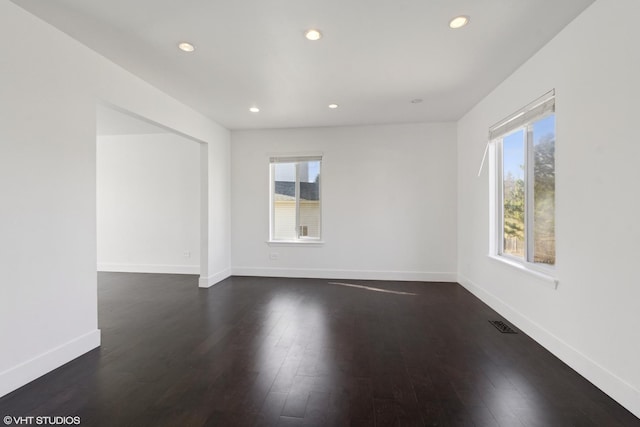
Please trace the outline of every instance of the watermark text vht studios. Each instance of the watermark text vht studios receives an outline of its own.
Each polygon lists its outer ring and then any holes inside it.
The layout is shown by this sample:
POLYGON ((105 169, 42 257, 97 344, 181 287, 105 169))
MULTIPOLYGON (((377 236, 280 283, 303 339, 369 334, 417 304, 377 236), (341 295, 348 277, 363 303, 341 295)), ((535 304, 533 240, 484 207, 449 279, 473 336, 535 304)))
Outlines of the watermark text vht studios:
POLYGON ((8 426, 13 425, 32 425, 53 426, 76 425, 80 425, 82 419, 78 416, 18 416, 3 416, 3 423, 8 426))

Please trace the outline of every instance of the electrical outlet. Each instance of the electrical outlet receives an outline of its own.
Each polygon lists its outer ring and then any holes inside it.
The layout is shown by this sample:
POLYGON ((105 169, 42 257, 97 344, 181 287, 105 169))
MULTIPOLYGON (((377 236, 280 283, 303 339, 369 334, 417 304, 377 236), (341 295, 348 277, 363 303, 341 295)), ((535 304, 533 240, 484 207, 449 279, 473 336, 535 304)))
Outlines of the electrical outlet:
POLYGON ((271 252, 269 255, 269 259, 272 260, 278 260, 279 254, 274 252, 271 252))
POLYGON ((186 258, 190 258, 191 256, 191 252, 189 251, 185 251, 183 254, 184 257, 186 258))

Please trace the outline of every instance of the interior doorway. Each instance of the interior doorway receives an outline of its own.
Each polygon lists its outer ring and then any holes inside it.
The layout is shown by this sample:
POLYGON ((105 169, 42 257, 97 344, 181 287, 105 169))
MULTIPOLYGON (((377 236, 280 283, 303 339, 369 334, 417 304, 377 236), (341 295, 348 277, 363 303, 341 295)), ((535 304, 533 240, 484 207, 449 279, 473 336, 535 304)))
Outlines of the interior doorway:
POLYGON ((97 106, 96 166, 97 271, 187 274, 194 274, 206 277, 207 228, 206 197, 207 173, 206 144, 187 137, 157 123, 152 122, 116 107, 101 104, 97 106))

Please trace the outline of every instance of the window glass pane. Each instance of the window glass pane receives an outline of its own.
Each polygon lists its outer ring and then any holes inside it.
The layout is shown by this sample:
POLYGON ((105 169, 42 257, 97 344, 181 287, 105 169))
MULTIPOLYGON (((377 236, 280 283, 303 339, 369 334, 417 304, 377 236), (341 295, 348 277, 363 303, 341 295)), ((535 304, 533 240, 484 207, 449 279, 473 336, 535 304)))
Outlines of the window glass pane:
POLYGON ((296 163, 273 163, 274 170, 275 188, 273 204, 273 209, 274 221, 273 238, 279 240, 292 240, 296 238, 296 205, 295 201, 296 163))
POLYGON ((525 184, 524 179, 525 149, 525 131, 521 129, 507 136, 503 140, 503 210, 503 243, 504 253, 518 257, 524 257, 525 243, 525 184))
POLYGON ((533 247, 534 251, 533 262, 555 265, 555 116, 551 115, 538 121, 533 124, 534 181, 534 205, 533 214, 534 218, 533 233, 534 243, 533 247))
POLYGON ((299 164, 300 172, 300 237, 305 238, 320 238, 320 161, 311 161, 307 162, 302 162, 299 164))

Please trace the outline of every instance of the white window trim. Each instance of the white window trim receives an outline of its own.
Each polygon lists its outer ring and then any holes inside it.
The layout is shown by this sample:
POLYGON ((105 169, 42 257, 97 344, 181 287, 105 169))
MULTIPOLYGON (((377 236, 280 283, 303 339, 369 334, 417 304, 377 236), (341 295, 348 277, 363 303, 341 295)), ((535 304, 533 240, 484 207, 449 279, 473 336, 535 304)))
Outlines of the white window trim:
POLYGON ((501 264, 509 266, 517 270, 542 280, 541 282, 553 289, 557 290, 559 283, 559 279, 554 274, 550 274, 541 270, 531 263, 524 263, 517 259, 500 255, 494 255, 490 253, 487 258, 500 262, 501 264))
MULTIPOLYGON (((525 256, 523 260, 503 253, 502 232, 498 231, 503 229, 503 205, 502 184, 498 178, 498 170, 502 168, 502 160, 501 145, 495 143, 496 139, 490 141, 487 147, 489 160, 489 178, 490 216, 489 239, 490 244, 488 257, 503 264, 515 268, 520 271, 537 278, 554 289, 558 288, 559 282, 556 271, 556 265, 548 266, 528 261, 527 256, 531 248, 525 248, 525 256)), ((532 204, 527 199, 527 212, 525 212, 525 229, 530 229, 532 218, 532 204)), ((527 143, 525 155, 530 157, 531 144, 527 143)), ((531 122, 524 129, 526 134, 531 131, 531 122)), ((502 138, 522 127, 518 127, 499 137, 502 138)), ((528 176, 527 185, 532 185, 532 181, 528 176)), ((532 239, 527 239, 528 245, 532 244, 532 239)), ((533 168, 529 168, 527 173, 531 173, 533 168)), ((526 192, 531 195, 531 190, 526 192)), ((547 114, 539 116, 543 118, 547 114)))
MULTIPOLYGON (((321 246, 325 243, 322 239, 323 235, 323 222, 322 218, 323 196, 322 192, 323 190, 322 178, 324 166, 324 158, 323 153, 314 152, 312 153, 293 153, 289 154, 275 153, 268 154, 267 157, 269 168, 269 223, 268 238, 266 242, 269 246, 321 246), (320 218, 318 238, 310 237, 299 237, 295 240, 273 239, 275 215, 275 210, 274 200, 275 188, 274 165, 276 163, 310 161, 319 159, 320 165, 319 202, 320 218)), ((296 165, 296 234, 299 233, 299 221, 300 217, 298 196, 299 194, 299 169, 296 165)))

